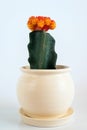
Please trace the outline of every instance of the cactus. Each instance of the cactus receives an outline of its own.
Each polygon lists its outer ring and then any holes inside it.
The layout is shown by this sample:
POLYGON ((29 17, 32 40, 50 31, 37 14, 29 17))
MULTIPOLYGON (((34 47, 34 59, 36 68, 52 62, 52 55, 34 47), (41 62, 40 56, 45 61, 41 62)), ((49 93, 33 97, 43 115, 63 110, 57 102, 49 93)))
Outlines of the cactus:
POLYGON ((48 33, 47 33, 44 31, 34 31, 32 32, 31 32, 29 36, 30 36, 30 43, 28 44, 29 56, 30 56, 28 60, 30 64, 30 68, 33 69, 55 69, 56 63, 57 55, 54 50, 55 42, 54 38, 48 33))
MULTIPOLYGON (((29 39, 30 41, 28 45, 29 56, 28 61, 30 65, 30 68, 33 69, 55 69, 56 67, 57 53, 56 55, 55 48, 55 39, 48 33, 45 32, 49 29, 49 27, 46 23, 44 26, 43 21, 41 18, 43 18, 39 16, 38 19, 39 19, 38 26, 35 26, 36 22, 35 24, 36 17, 35 20, 33 16, 33 21, 31 17, 31 19, 29 19, 28 23, 28 27, 33 31, 29 33, 29 39)), ((50 28, 54 28, 54 22, 53 19, 51 23, 49 19, 48 20, 50 23, 50 28)), ((46 18, 45 16, 45 20, 47 20, 46 18)))

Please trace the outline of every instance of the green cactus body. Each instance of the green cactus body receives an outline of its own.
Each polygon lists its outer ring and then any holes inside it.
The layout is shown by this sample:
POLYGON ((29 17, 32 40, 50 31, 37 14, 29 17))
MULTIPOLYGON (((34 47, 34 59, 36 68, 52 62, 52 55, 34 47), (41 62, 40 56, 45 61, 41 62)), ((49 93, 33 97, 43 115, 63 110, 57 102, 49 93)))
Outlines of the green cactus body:
POLYGON ((29 56, 28 60, 30 64, 30 68, 33 69, 55 69, 56 67, 57 53, 56 55, 54 48, 55 50, 54 46, 55 48, 55 41, 53 37, 48 33, 47 33, 44 31, 34 31, 29 34, 30 42, 28 45, 29 56))

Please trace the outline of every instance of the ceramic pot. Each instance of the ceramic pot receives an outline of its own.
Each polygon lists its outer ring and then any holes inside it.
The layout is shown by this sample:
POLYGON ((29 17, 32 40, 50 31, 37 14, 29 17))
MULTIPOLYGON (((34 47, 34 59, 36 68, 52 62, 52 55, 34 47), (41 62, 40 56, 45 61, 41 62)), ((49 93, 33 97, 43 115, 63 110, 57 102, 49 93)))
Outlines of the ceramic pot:
POLYGON ((34 69, 30 69, 29 66, 24 66, 21 68, 22 74, 18 81, 17 90, 17 94, 19 102, 21 106, 20 112, 24 122, 30 125, 41 126, 47 126, 45 127, 52 126, 58 126, 63 124, 67 122, 73 113, 73 109, 71 109, 71 105, 73 100, 74 94, 74 86, 72 78, 70 71, 71 69, 67 66, 62 65, 58 65, 57 64, 56 69, 43 70, 39 69, 40 70, 34 69))
POLYGON ((71 106, 73 100, 74 94, 74 86, 70 71, 70 68, 67 66, 62 65, 58 65, 57 67, 56 65, 56 69, 46 70, 41 70, 31 69, 27 66, 25 66, 21 68, 22 72, 21 78, 20 76, 18 83, 17 92, 18 99, 22 109, 26 115, 27 115, 31 117, 52 117, 59 116, 59 117, 65 114, 71 106))

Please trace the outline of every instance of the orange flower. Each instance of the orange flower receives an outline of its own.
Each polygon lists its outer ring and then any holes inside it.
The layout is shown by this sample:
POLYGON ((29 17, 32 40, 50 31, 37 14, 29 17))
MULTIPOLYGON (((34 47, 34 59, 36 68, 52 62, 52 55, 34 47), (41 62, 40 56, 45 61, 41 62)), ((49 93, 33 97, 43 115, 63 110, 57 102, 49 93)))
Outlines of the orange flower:
POLYGON ((51 20, 51 22, 49 28, 53 30, 56 26, 56 24, 54 20, 51 20))
POLYGON ((37 25, 38 27, 43 28, 44 24, 44 21, 42 20, 38 20, 37 25))
POLYGON ((56 25, 55 21, 50 19, 50 17, 36 16, 38 17, 32 16, 31 16, 28 21, 27 24, 28 28, 32 30, 33 31, 37 30, 41 30, 48 31, 49 29, 53 29, 52 30, 56 27, 56 25))
POLYGON ((45 17, 45 24, 49 26, 51 22, 51 19, 49 17, 45 17))

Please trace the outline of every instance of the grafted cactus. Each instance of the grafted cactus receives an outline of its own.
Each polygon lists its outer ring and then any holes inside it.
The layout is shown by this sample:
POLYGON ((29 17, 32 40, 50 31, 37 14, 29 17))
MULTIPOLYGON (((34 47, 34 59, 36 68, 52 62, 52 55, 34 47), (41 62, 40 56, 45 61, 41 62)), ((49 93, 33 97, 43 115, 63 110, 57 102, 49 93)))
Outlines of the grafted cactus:
MULTIPOLYGON (((37 26, 33 25, 35 26, 31 26, 31 22, 29 26, 29 24, 30 20, 28 23, 29 28, 32 28, 30 29, 34 28, 32 32, 30 33, 29 34, 29 39, 30 41, 28 45, 29 57, 28 59, 30 66, 31 69, 55 69, 56 67, 57 53, 56 55, 55 48, 55 39, 48 33, 45 32, 49 29, 49 26, 45 26, 47 25, 45 24, 42 29, 41 27, 37 29, 37 26)), ((40 24, 40 19, 39 22, 40 24)))
POLYGON ((31 32, 29 36, 30 36, 30 43, 28 44, 29 56, 30 56, 28 60, 30 64, 30 68, 33 69, 54 69, 55 67, 57 56, 57 55, 54 50, 55 42, 54 38, 48 33, 47 33, 44 31, 35 31, 31 32))

